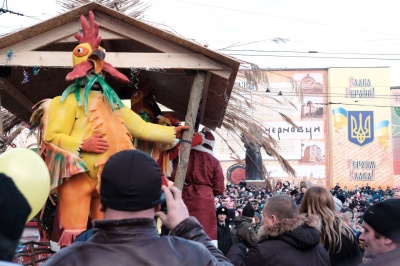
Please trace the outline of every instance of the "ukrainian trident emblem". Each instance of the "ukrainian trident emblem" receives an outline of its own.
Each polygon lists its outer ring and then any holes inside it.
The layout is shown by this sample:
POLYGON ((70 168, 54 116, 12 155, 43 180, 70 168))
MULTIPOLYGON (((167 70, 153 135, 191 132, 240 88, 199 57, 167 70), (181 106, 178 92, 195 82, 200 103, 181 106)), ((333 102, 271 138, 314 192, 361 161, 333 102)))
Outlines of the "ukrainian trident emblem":
POLYGON ((348 111, 348 137, 349 141, 357 145, 362 146, 372 142, 374 140, 373 115, 373 111, 348 111))

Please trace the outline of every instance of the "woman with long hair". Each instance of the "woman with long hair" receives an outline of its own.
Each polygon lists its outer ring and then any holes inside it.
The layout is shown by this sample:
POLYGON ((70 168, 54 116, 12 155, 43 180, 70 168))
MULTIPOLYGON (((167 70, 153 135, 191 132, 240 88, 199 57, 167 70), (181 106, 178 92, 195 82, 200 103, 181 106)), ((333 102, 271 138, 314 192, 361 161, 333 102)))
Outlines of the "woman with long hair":
POLYGON ((299 189, 298 193, 295 198, 296 205, 299 206, 300 206, 301 203, 305 193, 306 192, 308 187, 307 182, 303 180, 304 181, 301 181, 299 185, 299 189))
POLYGON ((343 218, 335 209, 333 197, 329 190, 322 187, 313 186, 307 189, 300 206, 299 212, 304 213, 318 215, 321 219, 322 224, 321 229, 321 243, 329 253, 331 264, 332 266, 336 265, 345 266, 359 265, 362 261, 362 254, 358 243, 350 227, 346 225, 343 218))

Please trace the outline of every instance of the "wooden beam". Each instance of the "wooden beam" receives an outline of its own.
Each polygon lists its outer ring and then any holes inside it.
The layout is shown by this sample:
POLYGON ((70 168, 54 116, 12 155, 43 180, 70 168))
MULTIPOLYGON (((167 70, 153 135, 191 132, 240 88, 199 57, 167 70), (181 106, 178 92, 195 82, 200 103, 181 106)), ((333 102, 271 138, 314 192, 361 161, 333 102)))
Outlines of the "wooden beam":
MULTIPOLYGON (((101 26, 99 35, 101 36, 103 41, 108 40, 124 40, 131 39, 124 36, 114 32, 108 30, 102 27, 101 26)), ((78 44, 78 41, 73 37, 75 36, 71 36, 66 38, 65 38, 58 41, 60 43, 74 43, 78 44)))
MULTIPOLYGON (((116 38, 133 39, 162 52, 171 53, 175 53, 191 55, 193 58, 192 62, 179 62, 170 66, 164 64, 168 61, 169 63, 171 58, 165 59, 166 55, 160 58, 160 62, 154 58, 147 58, 150 54, 148 53, 144 56, 138 58, 134 57, 130 59, 132 61, 124 60, 125 64, 119 66, 118 63, 114 63, 109 52, 107 55, 107 61, 115 67, 126 68, 136 67, 141 68, 190 69, 201 69, 211 71, 211 73, 226 79, 230 79, 231 69, 225 65, 221 64, 202 55, 181 47, 177 44, 170 42, 145 31, 123 22, 119 21, 112 17, 98 11, 95 16, 97 21, 101 24, 101 29, 106 36, 104 37, 116 38), (142 59, 146 62, 142 64, 142 59)), ((3 65, 6 59, 7 50, 12 49, 14 54, 9 65, 21 66, 66 67, 71 67, 71 51, 68 56, 61 57, 60 52, 51 52, 51 54, 43 54, 31 59, 32 54, 25 54, 30 57, 16 59, 17 52, 27 52, 37 49, 54 42, 76 40, 72 37, 81 27, 79 20, 75 20, 59 27, 43 33, 13 45, 0 50, 0 65, 3 65), (59 58, 62 62, 53 62, 59 58), (21 62, 26 60, 26 63, 21 62)), ((120 62, 120 57, 114 60, 120 62)), ((177 62, 174 57, 172 62, 177 62)), ((124 59, 126 57, 124 52, 124 59)))
POLYGON ((5 54, 8 49, 12 49, 14 53, 18 51, 29 51, 37 49, 51 43, 56 42, 60 40, 73 35, 81 28, 81 24, 77 20, 72 22, 68 23, 59 27, 43 33, 25 40, 13 45, 0 50, 0 54, 5 54))
MULTIPOLYGON (((1 109, 2 111, 1 98, 1 89, 0 91, 0 137, 1 139, 4 135, 3 124, 3 119, 1 109)), ((0 140, 0 150, 2 145, 2 144, 0 140)))
POLYGON ((167 52, 171 53, 178 52, 184 52, 181 47, 173 43, 168 42, 156 36, 138 28, 125 23, 103 13, 96 12, 95 17, 96 21, 100 24, 101 27, 118 34, 142 43, 157 50, 161 52, 167 52))
POLYGON ((210 71, 212 75, 213 74, 217 76, 219 76, 227 80, 229 80, 229 77, 230 79, 232 73, 232 69, 227 67, 224 67, 224 70, 218 71, 210 71))
POLYGON ((194 79, 191 90, 187 111, 185 119, 185 125, 189 126, 189 129, 184 131, 182 136, 183 142, 181 142, 179 158, 180 158, 174 183, 174 185, 182 191, 185 179, 190 155, 192 138, 200 101, 203 91, 205 85, 206 77, 206 71, 198 71, 194 79))
POLYGON ((212 64, 217 64, 222 71, 211 71, 214 75, 220 76, 226 79, 229 79, 231 72, 231 68, 225 65, 219 63, 214 60, 212 60, 207 57, 182 47, 177 44, 163 39, 145 31, 132 26, 126 23, 120 21, 114 18, 103 13, 95 13, 95 17, 97 22, 101 25, 101 27, 114 32, 117 34, 125 36, 130 39, 140 42, 157 50, 166 53, 187 53, 199 58, 212 64))
POLYGON ((103 48, 107 51, 112 51, 115 49, 112 49, 112 44, 110 43, 113 43, 109 40, 104 40, 103 38, 102 42, 103 44, 103 48))
MULTIPOLYGON (((186 69, 215 70, 222 71, 220 66, 210 63, 192 55, 180 53, 137 53, 107 52, 106 61, 117 68, 147 68, 170 69, 186 69)), ((34 51, 22 51, 20 52, 15 52, 7 65, 9 66, 38 67, 63 67, 67 68, 72 66, 72 52, 56 52, 34 51)), ((0 62, 6 60, 7 55, 5 54, 0 56, 0 62)))
MULTIPOLYGON (((99 35, 101 36, 101 40, 103 41, 108 40, 127 40, 131 39, 115 32, 110 31, 104 28, 100 28, 100 32, 99 35)), ((62 43, 65 42, 69 42, 76 43, 78 46, 78 40, 73 36, 69 36, 71 37, 68 37, 58 41, 58 42, 62 43)))
POLYGON ((4 90, 6 92, 13 98, 18 102, 30 112, 32 113, 33 112, 32 108, 34 104, 24 95, 12 84, 7 80, 3 78, 0 78, 0 89, 4 90))
MULTIPOLYGON (((203 93, 201 103, 200 115, 200 119, 199 124, 202 124, 203 122, 204 117, 207 103, 208 93, 211 78, 211 74, 209 71, 206 76, 205 84, 203 93)), ((198 129, 199 128, 196 128, 196 132, 198 129)))

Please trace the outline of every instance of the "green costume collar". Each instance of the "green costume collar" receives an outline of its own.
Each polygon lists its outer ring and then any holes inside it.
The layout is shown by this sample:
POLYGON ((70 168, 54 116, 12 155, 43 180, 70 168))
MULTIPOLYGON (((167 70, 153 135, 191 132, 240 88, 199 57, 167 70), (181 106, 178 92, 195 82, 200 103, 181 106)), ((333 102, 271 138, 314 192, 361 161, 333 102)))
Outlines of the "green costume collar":
POLYGON ((112 88, 108 85, 100 74, 97 74, 92 77, 86 77, 76 79, 75 83, 70 85, 67 89, 65 89, 61 96, 60 103, 64 102, 67 97, 72 93, 74 93, 79 106, 82 106, 82 101, 81 97, 80 90, 83 85, 85 86, 84 91, 84 108, 85 114, 88 114, 88 96, 91 89, 94 83, 97 82, 99 83, 102 89, 104 95, 112 107, 112 111, 122 108, 124 105, 121 100, 112 88))

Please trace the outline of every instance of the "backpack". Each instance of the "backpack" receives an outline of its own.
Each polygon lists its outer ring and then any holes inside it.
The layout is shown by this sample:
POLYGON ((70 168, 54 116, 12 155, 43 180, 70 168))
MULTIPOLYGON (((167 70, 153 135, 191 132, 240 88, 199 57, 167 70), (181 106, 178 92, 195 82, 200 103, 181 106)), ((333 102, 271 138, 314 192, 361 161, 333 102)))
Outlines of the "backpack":
POLYGON ((241 221, 238 225, 234 224, 231 230, 231 234, 233 242, 234 243, 238 243, 242 242, 242 240, 240 236, 241 235, 237 236, 237 232, 240 227, 245 223, 245 221, 241 221))

